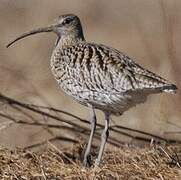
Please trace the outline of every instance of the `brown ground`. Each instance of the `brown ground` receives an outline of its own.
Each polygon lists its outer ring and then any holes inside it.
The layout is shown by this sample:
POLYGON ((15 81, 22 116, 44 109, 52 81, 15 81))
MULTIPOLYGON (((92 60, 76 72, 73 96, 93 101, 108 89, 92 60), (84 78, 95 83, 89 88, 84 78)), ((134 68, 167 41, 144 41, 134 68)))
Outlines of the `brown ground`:
MULTIPOLYGON (((89 109, 73 101, 71 97, 65 95, 58 87, 50 70, 50 59, 56 36, 51 33, 40 34, 20 41, 9 49, 6 48, 7 43, 19 35, 32 29, 45 26, 52 24, 59 15, 67 13, 73 13, 79 16, 82 22, 86 40, 92 42, 104 44, 117 49, 127 54, 142 66, 162 76, 178 86, 178 93, 175 95, 164 94, 150 96, 147 102, 130 110, 119 117, 112 117, 112 125, 119 125, 155 134, 166 138, 181 139, 181 82, 181 38, 180 34, 181 20, 181 0, 165 0, 153 1, 139 0, 135 1, 131 0, 122 1, 96 0, 56 0, 52 1, 48 0, 39 1, 35 0, 28 1, 18 0, 14 1, 10 0, 0 0, 0 33, 1 37, 0 44, 0 93, 17 100, 26 103, 52 107, 69 112, 77 116, 88 120, 89 116, 89 109)), ((0 131, 0 144, 6 146, 13 148, 17 146, 22 147, 26 146, 51 138, 51 135, 41 127, 23 127, 14 123, 5 131, 0 131)), ((25 119, 23 115, 19 113, 10 111, 14 118, 31 121, 31 116, 25 119)), ((123 141, 130 142, 130 138, 120 135, 111 134, 111 136, 123 141)), ((51 128, 52 133, 62 136, 69 133, 51 128)), ((39 116, 33 118, 38 121, 47 121, 47 123, 52 123, 51 118, 45 119, 39 116)), ((103 118, 103 114, 97 111, 99 123, 104 123, 103 118)), ((0 125, 6 123, 7 119, 0 117, 0 125)), ((7 110, 0 105, 0 114, 7 110)), ((74 134, 69 134, 69 137, 75 138, 74 134)), ((63 116, 59 114, 59 117, 63 116)))
POLYGON ((81 163, 80 158, 80 153, 82 150, 82 146, 79 145, 72 150, 59 151, 53 144, 48 143, 46 149, 42 152, 31 152, 27 150, 20 150, 12 151, 7 149, 1 148, 0 151, 0 178, 3 179, 45 179, 83 179, 87 180, 92 179, 138 179, 144 179, 177 180, 181 179, 181 173, 179 156, 181 151, 181 146, 170 146, 166 148, 162 149, 161 146, 154 147, 152 146, 142 148, 134 147, 129 147, 125 146, 121 148, 115 148, 107 150, 104 156, 103 161, 100 167, 84 168, 81 163), (177 162, 173 161, 174 158, 177 162))

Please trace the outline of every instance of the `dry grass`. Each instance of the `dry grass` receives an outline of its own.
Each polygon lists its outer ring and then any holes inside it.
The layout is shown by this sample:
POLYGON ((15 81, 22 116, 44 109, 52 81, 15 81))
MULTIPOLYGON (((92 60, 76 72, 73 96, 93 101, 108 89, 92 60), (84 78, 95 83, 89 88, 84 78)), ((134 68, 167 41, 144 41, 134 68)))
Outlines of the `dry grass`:
MULTIPOLYGON (((151 147, 151 146, 142 148, 134 147, 129 147, 115 148, 107 150, 104 156, 104 161, 101 167, 92 167, 89 169, 82 166, 80 159, 83 146, 79 145, 72 150, 68 149, 63 152, 59 150, 52 144, 48 144, 46 150, 39 152, 32 152, 25 150, 21 150, 11 151, 7 149, 1 148, 0 151, 0 178, 3 179, 83 179, 87 180, 92 179, 153 179, 169 180, 171 179, 173 180, 181 178, 181 170, 178 163, 175 165, 173 160, 171 164, 171 159, 175 157, 173 156, 169 158, 166 153, 165 153, 157 147, 151 147)), ((172 146, 165 148, 168 153, 173 152, 173 148, 177 151, 178 157, 181 150, 181 146, 172 146)))
MULTIPOLYGON (((2 0, 0 3, 0 23, 1 27, 0 56, 0 92, 19 101, 38 105, 54 107, 71 113, 84 119, 88 119, 89 111, 88 109, 80 105, 64 94, 58 87, 50 71, 49 63, 56 36, 50 33, 46 34, 42 34, 25 39, 9 49, 5 47, 8 42, 22 33, 32 29, 51 24, 58 15, 66 13, 73 13, 78 15, 82 22, 86 40, 107 45, 117 49, 127 54, 136 61, 136 62, 176 84, 180 90, 181 84, 181 63, 180 59, 181 55, 181 40, 180 36, 181 18, 181 0, 172 0, 148 1, 142 0, 136 1, 130 0, 124 1, 86 0, 68 0, 54 0, 54 2, 48 0, 40 1, 35 0, 27 1, 17 0, 13 2, 10 0, 2 0)), ((181 95, 180 91, 174 96, 166 94, 162 95, 157 95, 150 97, 146 103, 130 110, 119 117, 113 117, 112 124, 118 125, 153 133, 164 138, 181 139, 180 127, 181 108, 180 110, 181 95)), ((43 128, 39 127, 23 130, 22 125, 13 124, 5 131, 0 131, 0 143, 12 147, 19 146, 23 147, 27 145, 41 141, 43 136, 46 140, 51 136, 43 128), (16 141, 12 138, 17 136, 16 141)), ((130 141, 129 137, 122 135, 119 136, 115 135, 119 140, 130 141)), ((103 123, 103 115, 97 110, 99 123, 103 123)), ((0 123, 5 123, 7 119, 0 117, 0 123)), ((51 128, 51 130, 55 135, 57 130, 51 128)), ((0 107, 1 114, 5 109, 0 107)), ((63 135, 66 133, 60 130, 63 135)), ((115 137, 112 133, 110 137, 115 137)))

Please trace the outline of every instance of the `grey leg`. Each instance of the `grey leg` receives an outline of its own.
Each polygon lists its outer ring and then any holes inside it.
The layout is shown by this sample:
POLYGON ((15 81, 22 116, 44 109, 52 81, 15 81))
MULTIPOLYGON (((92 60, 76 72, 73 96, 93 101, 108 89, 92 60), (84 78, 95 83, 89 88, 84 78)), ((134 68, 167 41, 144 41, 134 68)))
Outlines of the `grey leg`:
POLYGON ((106 144, 109 134, 109 127, 110 115, 109 113, 105 113, 105 127, 102 133, 101 138, 101 143, 99 153, 97 158, 95 162, 96 165, 99 165, 102 157, 103 151, 104 153, 105 145, 106 144))
POLYGON ((84 159, 83 162, 84 166, 90 166, 90 151, 93 139, 94 134, 96 129, 97 120, 96 118, 96 114, 94 109, 92 106, 91 113, 91 117, 90 121, 91 125, 91 131, 89 139, 86 150, 84 155, 84 159))

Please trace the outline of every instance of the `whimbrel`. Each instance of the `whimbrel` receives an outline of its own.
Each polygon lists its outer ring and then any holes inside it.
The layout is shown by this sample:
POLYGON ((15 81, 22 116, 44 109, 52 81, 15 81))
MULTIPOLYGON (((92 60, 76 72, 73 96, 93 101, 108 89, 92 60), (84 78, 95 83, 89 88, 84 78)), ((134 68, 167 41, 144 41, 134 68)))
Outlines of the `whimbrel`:
POLYGON ((123 53, 113 48, 100 44, 93 43, 85 41, 80 20, 76 15, 69 14, 59 16, 55 23, 49 26, 30 31, 23 34, 8 44, 7 47, 8 47, 18 40, 30 35, 43 32, 53 32, 58 36, 51 58, 51 67, 53 74, 59 85, 64 91, 66 93, 75 99, 75 100, 84 105, 90 107, 92 116, 90 121, 91 125, 91 132, 85 153, 83 162, 85 166, 90 166, 90 151, 92 142, 96 127, 96 119, 95 108, 103 111, 105 115, 105 127, 102 133, 100 149, 95 163, 99 166, 107 139, 109 135, 109 127, 110 115, 120 115, 127 110, 137 104, 145 102, 148 95, 163 92, 176 93, 177 87, 161 77, 145 69, 133 61, 133 60, 123 53))

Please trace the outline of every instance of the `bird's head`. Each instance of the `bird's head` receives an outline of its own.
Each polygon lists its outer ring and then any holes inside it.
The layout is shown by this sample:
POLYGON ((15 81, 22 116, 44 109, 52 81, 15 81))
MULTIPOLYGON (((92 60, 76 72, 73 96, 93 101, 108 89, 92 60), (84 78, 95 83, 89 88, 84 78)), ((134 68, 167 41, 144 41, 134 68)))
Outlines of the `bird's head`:
POLYGON ((82 33, 82 28, 80 20, 76 15, 70 14, 65 14, 67 15, 62 15, 58 17, 55 21, 55 24, 53 26, 53 30, 56 34, 61 36, 62 35, 67 35, 74 33, 82 33))
POLYGON ((58 17, 55 21, 55 23, 49 26, 32 30, 21 35, 9 43, 7 46, 8 47, 15 43, 17 41, 28 36, 39 33, 46 32, 53 32, 57 34, 58 38, 67 37, 72 37, 77 38, 84 39, 83 34, 81 23, 79 18, 78 17, 78 16, 71 14, 66 14, 58 17))

